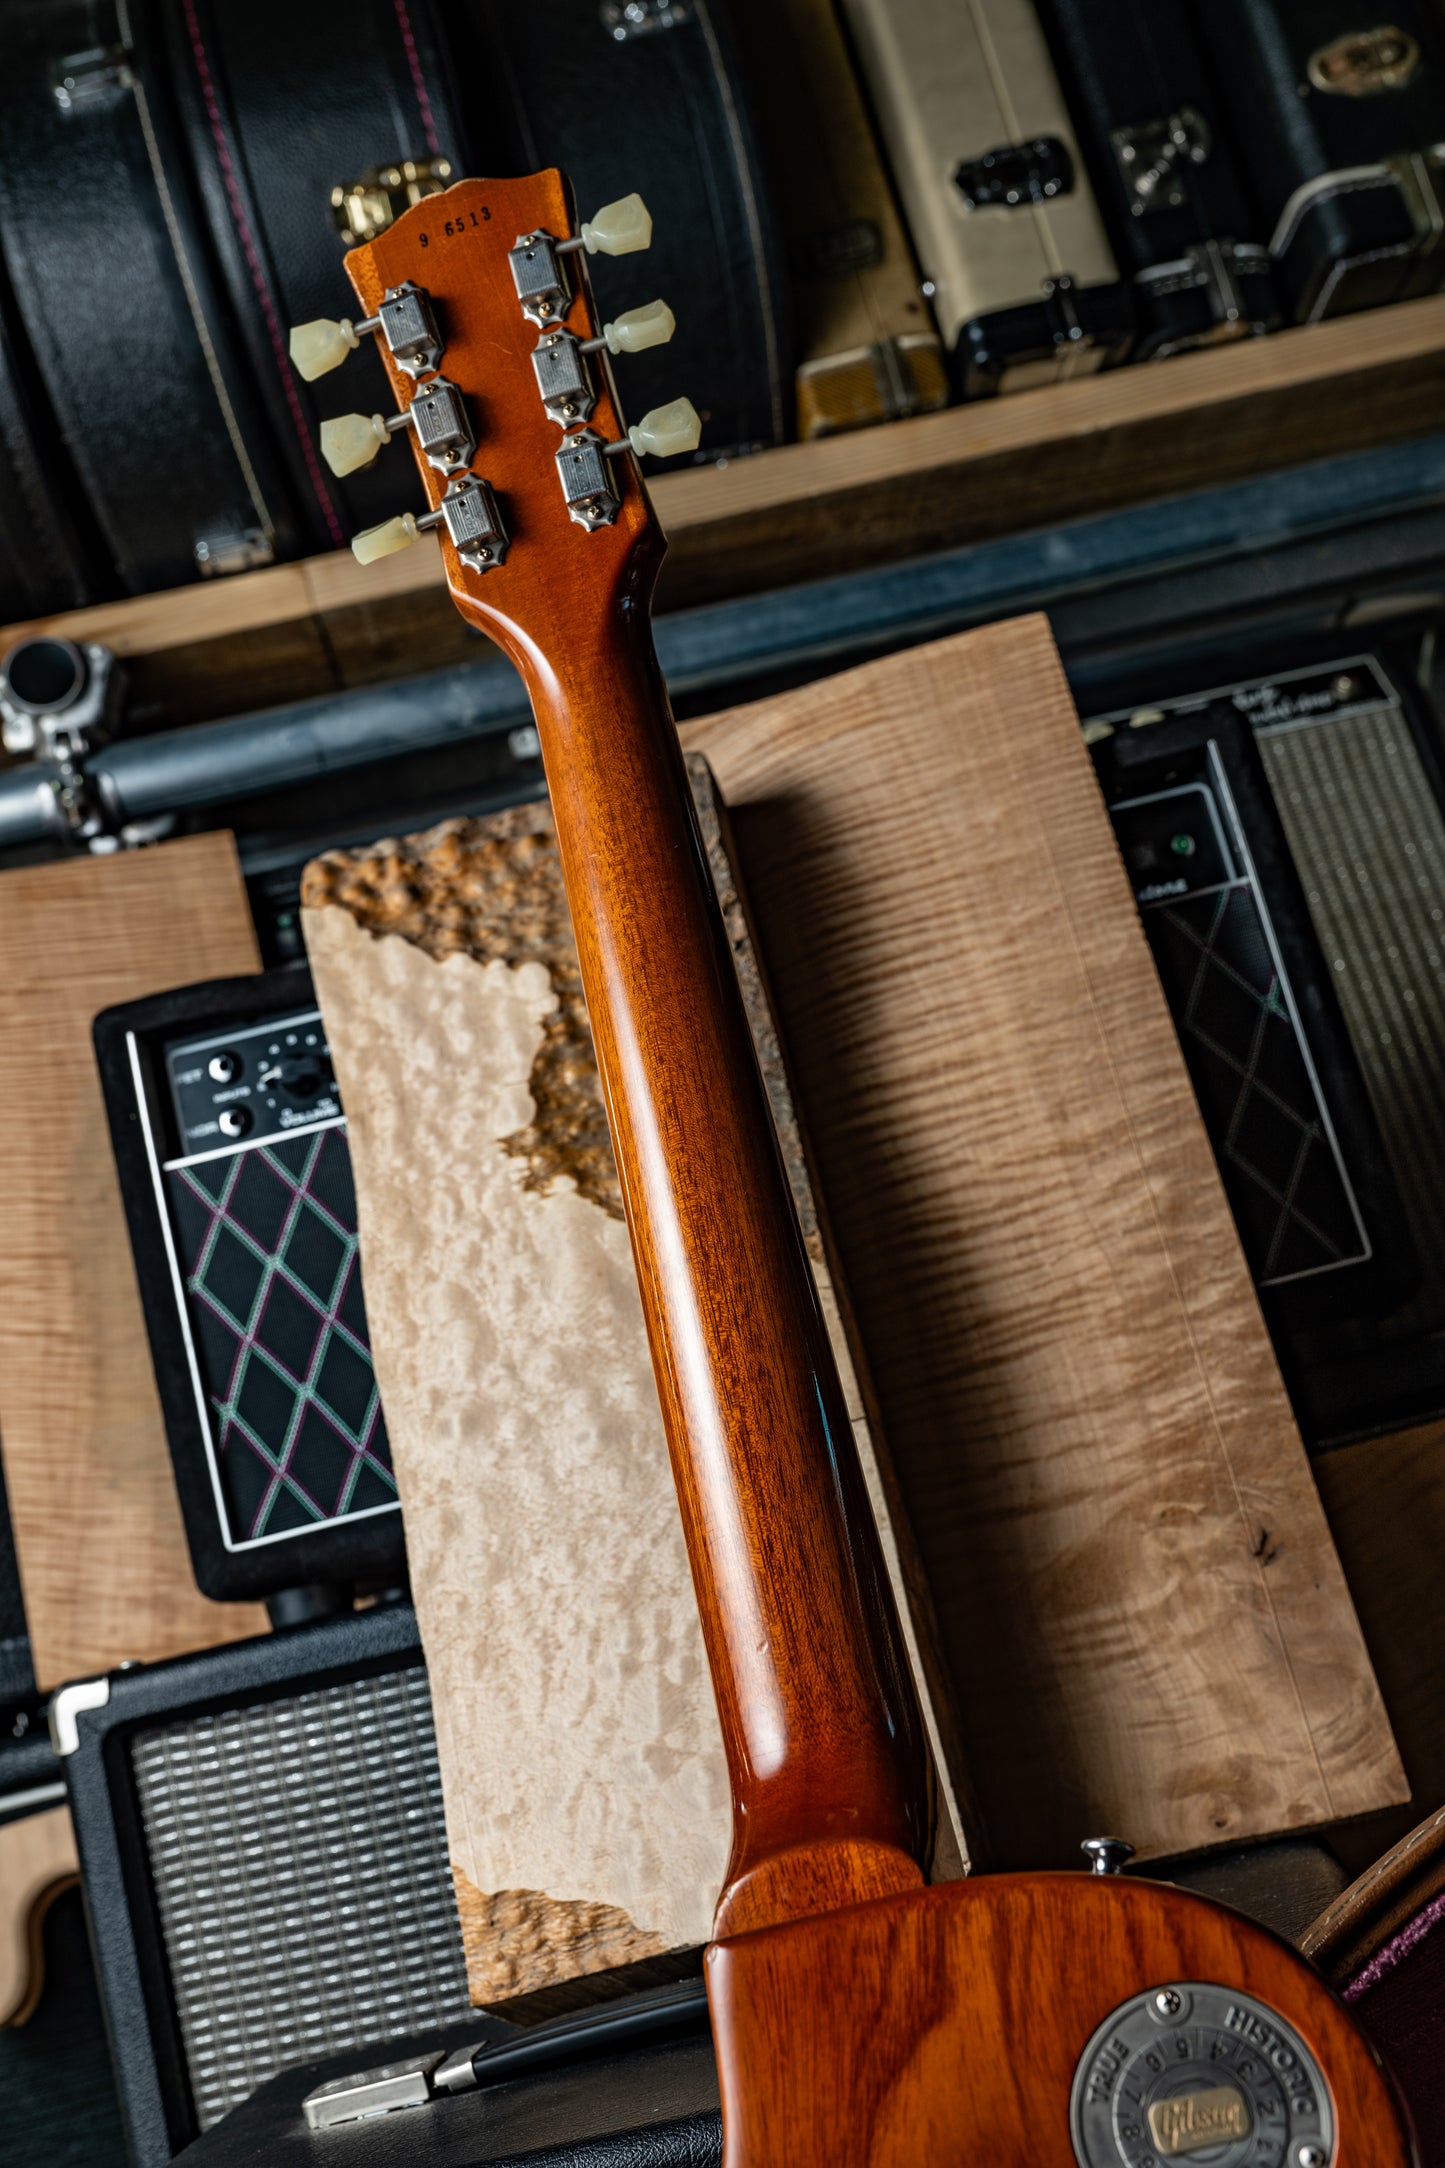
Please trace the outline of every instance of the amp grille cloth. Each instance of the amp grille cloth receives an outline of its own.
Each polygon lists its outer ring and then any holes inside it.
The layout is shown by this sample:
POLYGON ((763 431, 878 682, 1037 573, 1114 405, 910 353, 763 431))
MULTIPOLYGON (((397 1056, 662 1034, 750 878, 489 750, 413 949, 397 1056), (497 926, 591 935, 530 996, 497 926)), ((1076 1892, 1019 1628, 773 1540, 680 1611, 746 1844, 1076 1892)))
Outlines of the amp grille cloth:
POLYGON ((338 1125, 290 1136, 273 1144, 170 1168, 166 1177, 201 1372, 210 1406, 232 1541, 247 1543, 396 1503, 397 1488, 375 1379, 363 1299, 353 1175, 344 1127, 338 1125))
POLYGON ((454 2023, 469 2013, 463 1948, 450 1875, 432 1713, 425 1670, 418 1666, 277 1701, 173 1724, 138 1736, 131 1753, 189 2079, 201 2130, 208 2129, 277 2071, 301 2061, 454 2023))
POLYGON ((1325 953, 1422 1261, 1427 1284, 1390 1327, 1393 1332, 1416 1332, 1445 1326, 1445 826, 1405 718, 1393 702, 1361 711, 1259 731, 1260 748, 1319 941, 1325 953))

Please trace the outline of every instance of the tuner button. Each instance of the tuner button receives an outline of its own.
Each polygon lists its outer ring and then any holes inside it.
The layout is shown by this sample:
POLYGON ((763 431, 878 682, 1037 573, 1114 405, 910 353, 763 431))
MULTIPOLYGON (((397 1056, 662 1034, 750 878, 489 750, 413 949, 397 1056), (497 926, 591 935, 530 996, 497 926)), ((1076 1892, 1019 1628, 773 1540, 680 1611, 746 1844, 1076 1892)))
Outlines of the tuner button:
POLYGON ((614 354, 621 352, 635 353, 669 342, 674 334, 676 326, 674 314, 666 302, 659 299, 624 312, 615 320, 604 325, 603 335, 610 351, 614 354))
POLYGON ((588 252, 616 256, 648 249, 652 234, 652 219, 641 196, 635 193, 601 207, 592 220, 582 223, 580 237, 588 252))
POLYGON ((372 464, 382 446, 388 442, 389 432, 384 417, 350 414, 324 421, 320 433, 322 455, 333 474, 342 477, 372 464))
POLYGON ((419 539, 419 528, 415 516, 408 512, 361 532, 352 539, 351 550, 359 564, 368 564, 411 545, 419 539))
POLYGON ((701 421, 691 401, 683 397, 650 411, 627 432, 635 453, 667 457, 696 450, 700 441, 701 421))
POLYGON ((359 344, 358 334, 350 321, 315 320, 291 328, 289 348, 291 358, 304 381, 313 381, 338 367, 359 344))

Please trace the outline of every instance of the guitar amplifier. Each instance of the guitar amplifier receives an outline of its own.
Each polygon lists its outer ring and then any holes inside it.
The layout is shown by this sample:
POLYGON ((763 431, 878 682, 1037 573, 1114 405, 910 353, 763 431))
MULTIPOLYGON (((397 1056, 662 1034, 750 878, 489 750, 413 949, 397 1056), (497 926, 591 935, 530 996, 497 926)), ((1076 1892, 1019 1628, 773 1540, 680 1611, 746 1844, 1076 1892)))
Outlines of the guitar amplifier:
POLYGON ((344 1118, 308 971, 300 965, 241 979, 212 982, 107 1010, 95 1022, 94 1039, 156 1376, 196 1580, 217 1601, 263 1597, 310 1584, 395 1583, 406 1576, 400 1509, 366 1327, 354 1193, 344 1118))
POLYGON ((1254 225, 1221 108, 1187 14, 1182 8, 1150 6, 1144 0, 1038 0, 1114 251, 1129 282, 1138 329, 1134 359, 1147 359, 1272 329, 1282 320, 1271 260, 1254 225))
POLYGON ((1029 0, 970 0, 958 8, 942 0, 842 0, 945 342, 957 389, 965 397, 1016 390, 1091 372, 1125 357, 1133 334, 1128 303, 1041 28, 1029 0))
POLYGON ((52 1735, 66 1773, 99 1980, 124 2121, 135 2168, 159 2168, 279 2071, 314 2056, 372 2050, 398 2037, 465 2024, 475 2039, 487 2024, 469 2011, 461 1935, 451 1883, 430 1697, 412 1608, 398 1603, 63 1687, 51 1703, 52 1735))
POLYGON ((1445 275, 1445 148, 1445 40, 1430 0, 1404 0, 1377 16, 1344 0, 1207 0, 1194 14, 1228 106, 1261 233, 1267 235, 1289 313, 1295 321, 1312 321, 1435 290, 1445 275))
POLYGON ((1436 750, 1419 704, 1380 655, 1356 654, 1110 710, 1084 726, 1245 1250, 1308 1444, 1319 1448, 1445 1410, 1445 822, 1436 750))

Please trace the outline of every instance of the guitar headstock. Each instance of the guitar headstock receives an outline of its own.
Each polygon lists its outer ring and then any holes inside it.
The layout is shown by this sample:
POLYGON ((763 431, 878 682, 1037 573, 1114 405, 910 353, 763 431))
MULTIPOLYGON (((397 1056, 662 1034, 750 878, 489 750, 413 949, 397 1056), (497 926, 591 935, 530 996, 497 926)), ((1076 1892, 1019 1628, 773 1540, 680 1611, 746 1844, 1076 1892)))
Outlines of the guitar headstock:
POLYGON ((636 463, 637 452, 676 453, 696 448, 700 424, 685 398, 624 429, 612 385, 609 357, 661 343, 673 333, 671 310, 654 300, 599 325, 585 265, 589 253, 625 254, 647 248, 652 222, 639 196, 624 198, 579 226, 565 177, 549 171, 509 181, 466 180, 417 204, 374 241, 352 249, 344 260, 364 318, 302 326, 292 333, 292 358, 308 378, 340 363, 371 333, 390 379, 395 411, 345 416, 323 428, 323 451, 338 474, 371 463, 394 433, 409 435, 429 505, 355 537, 353 551, 365 563, 436 531, 451 592, 464 617, 514 653, 547 648, 549 634, 572 616, 651 575, 663 547, 636 463))

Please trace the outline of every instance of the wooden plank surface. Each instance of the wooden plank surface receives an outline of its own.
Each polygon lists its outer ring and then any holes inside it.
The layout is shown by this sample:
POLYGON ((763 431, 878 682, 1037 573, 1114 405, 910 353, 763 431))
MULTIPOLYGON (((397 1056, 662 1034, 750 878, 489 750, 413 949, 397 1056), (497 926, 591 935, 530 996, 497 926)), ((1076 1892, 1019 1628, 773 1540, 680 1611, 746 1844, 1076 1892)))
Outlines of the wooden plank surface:
POLYGON ((37 1679, 42 1688, 131 1659, 157 1659, 266 1629, 259 1607, 211 1605, 194 1587, 156 1394, 90 1037, 93 1016, 108 1005, 186 983, 260 968, 254 933, 231 837, 217 833, 108 857, 89 857, 6 872, 0 879, 0 1183, 6 1200, 5 1239, 0 1246, 0 1439, 37 1679))
MULTIPOLYGON (((732 1836, 727 1776, 547 805, 539 804, 316 861, 304 884, 306 938, 348 1117, 367 1280, 368 1317, 406 1519, 413 1587, 430 1676, 451 1848, 473 2000, 488 2004, 558 1992, 569 1982, 696 1948, 707 1940, 732 1836)), ((857 1439, 899 1591, 918 1580, 905 1533, 893 1525, 819 1230, 778 1052, 704 768, 693 784, 857 1439)), ((945 1769, 936 1874, 961 1873, 963 1835, 953 1780, 945 1769)), ((946 1731, 926 1687, 936 1754, 946 1731)))
MULTIPOLYGON (((1434 296, 1253 340, 714 465, 661 473, 650 486, 671 543, 660 600, 668 608, 940 549, 1438 430, 1445 388, 1445 296, 1434 296)), ((136 696, 153 720, 183 721, 448 663, 469 652, 465 632, 446 607, 439 554, 429 543, 361 569, 347 551, 76 611, 0 631, 0 654, 28 630, 47 629, 108 644, 132 662, 136 696)))
POLYGON ((959 637, 685 728, 684 742, 707 753, 727 800, 801 1105, 906 1503, 931 1585, 984 1821, 998 1865, 1076 1863, 1080 1837, 1109 1830, 1158 1855, 1329 1821, 1402 1799, 1403 1776, 1346 1586, 1265 1333, 1202 1125, 1046 625, 1034 618, 959 637))
POLYGON ((1326 1453, 1314 1462, 1316 1478, 1410 1783, 1412 1804, 1330 1838, 1347 1868, 1360 1873, 1431 1811, 1445 1806, 1445 1537, 1445 1422, 1435 1422, 1326 1453))

